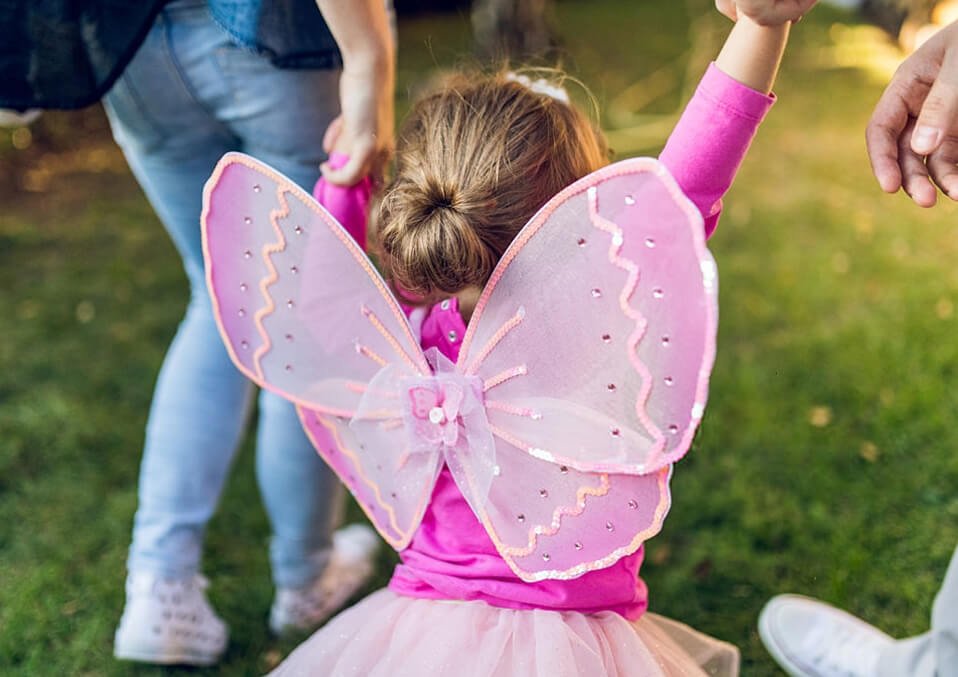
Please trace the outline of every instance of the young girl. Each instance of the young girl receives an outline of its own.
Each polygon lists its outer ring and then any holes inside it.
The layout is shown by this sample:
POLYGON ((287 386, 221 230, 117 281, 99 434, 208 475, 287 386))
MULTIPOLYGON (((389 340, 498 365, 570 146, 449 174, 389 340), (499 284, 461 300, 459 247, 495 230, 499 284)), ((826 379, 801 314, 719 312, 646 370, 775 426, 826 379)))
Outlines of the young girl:
POLYGON ((668 507, 670 464, 686 451, 700 419, 715 345, 714 267, 702 241, 715 228, 724 195, 772 98, 770 94, 789 26, 761 27, 742 18, 706 74, 657 162, 637 159, 607 167, 604 140, 558 89, 505 74, 481 78, 454 78, 415 106, 398 140, 396 177, 384 192, 378 236, 381 263, 392 286, 414 301, 402 311, 354 242, 317 206, 279 174, 243 155, 224 158, 208 185, 204 219, 207 272, 222 333, 235 362, 250 378, 296 402, 313 441, 402 560, 388 586, 341 614, 299 647, 273 674, 380 677, 450 675, 455 677, 737 675, 737 649, 647 611, 647 588, 638 576, 643 541, 658 531, 668 507))

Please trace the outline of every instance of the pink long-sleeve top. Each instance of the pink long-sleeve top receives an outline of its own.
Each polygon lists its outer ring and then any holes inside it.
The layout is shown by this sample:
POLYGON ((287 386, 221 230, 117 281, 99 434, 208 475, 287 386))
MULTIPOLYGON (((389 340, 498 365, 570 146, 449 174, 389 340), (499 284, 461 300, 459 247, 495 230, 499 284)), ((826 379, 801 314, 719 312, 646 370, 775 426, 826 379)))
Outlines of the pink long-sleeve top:
MULTIPOLYGON (((455 484, 448 469, 443 468, 418 531, 404 552, 388 587, 399 594, 422 598, 484 601, 493 606, 522 609, 574 610, 586 613, 611 610, 629 619, 637 619, 647 609, 647 587, 638 575, 644 552, 642 548, 605 569, 590 572, 572 580, 546 580, 534 583, 523 582, 509 569, 455 484)), ((711 64, 659 157, 703 215, 707 236, 713 232, 722 206, 721 199, 730 186, 758 126, 775 99, 732 80, 711 64)), ((417 330, 423 350, 434 347, 455 363, 466 328, 454 297, 427 310, 406 310, 413 328, 417 330)))

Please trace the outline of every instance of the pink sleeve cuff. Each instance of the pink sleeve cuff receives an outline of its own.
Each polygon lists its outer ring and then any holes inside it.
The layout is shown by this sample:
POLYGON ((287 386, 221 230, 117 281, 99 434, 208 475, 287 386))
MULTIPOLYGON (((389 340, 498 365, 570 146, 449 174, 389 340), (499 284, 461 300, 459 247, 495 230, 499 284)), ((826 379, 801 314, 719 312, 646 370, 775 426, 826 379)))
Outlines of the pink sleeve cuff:
POLYGON ((705 219, 705 234, 709 237, 716 227, 722 205, 721 199, 730 186, 760 123, 776 98, 754 90, 738 82, 721 71, 712 62, 661 153, 660 158, 675 178, 684 192, 699 209, 705 219))
POLYGON ((749 87, 730 77, 722 71, 712 61, 698 86, 696 94, 715 105, 727 109, 732 114, 758 122, 762 121, 776 99, 775 94, 765 94, 749 87))

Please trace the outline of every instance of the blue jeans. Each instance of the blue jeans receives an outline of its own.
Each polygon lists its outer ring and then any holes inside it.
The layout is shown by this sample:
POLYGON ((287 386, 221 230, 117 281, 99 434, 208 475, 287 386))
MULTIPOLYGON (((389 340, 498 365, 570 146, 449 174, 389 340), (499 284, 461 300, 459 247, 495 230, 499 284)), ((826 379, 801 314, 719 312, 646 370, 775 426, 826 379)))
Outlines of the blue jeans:
MULTIPOLYGON (((245 426, 254 387, 231 363, 217 330, 205 282, 199 223, 203 185, 222 154, 240 150, 265 161, 310 191, 319 174, 318 164, 325 159, 321 139, 330 120, 338 113, 338 70, 279 70, 266 59, 234 45, 212 20, 203 0, 176 0, 162 10, 139 52, 104 101, 114 134, 134 173, 181 254, 192 291, 186 313, 160 371, 149 417, 139 483, 139 502, 127 568, 174 578, 188 578, 199 571, 204 529, 214 511, 245 426)), ((300 587, 321 573, 328 557, 330 537, 342 501, 340 485, 309 443, 290 404, 265 391, 260 393, 256 468, 260 487, 274 533, 269 553, 276 585, 300 587)), ((149 300, 144 298, 143 312, 149 312, 149 300)))

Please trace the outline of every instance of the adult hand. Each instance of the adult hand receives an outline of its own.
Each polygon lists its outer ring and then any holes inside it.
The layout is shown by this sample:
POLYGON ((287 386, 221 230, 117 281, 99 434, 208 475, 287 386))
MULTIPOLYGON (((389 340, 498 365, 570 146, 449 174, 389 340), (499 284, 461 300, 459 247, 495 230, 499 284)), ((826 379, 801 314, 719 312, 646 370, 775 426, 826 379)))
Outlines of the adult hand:
POLYGON ((340 81, 340 97, 341 113, 326 130, 323 145, 327 152, 339 152, 350 156, 346 166, 334 169, 326 162, 320 168, 328 183, 340 185, 353 185, 369 173, 374 180, 380 180, 393 146, 394 124, 393 110, 395 67, 394 47, 384 0, 317 0, 318 5, 343 55, 343 70, 340 81))
POLYGON ((374 181, 380 181, 393 148, 394 128, 393 96, 394 87, 391 67, 366 67, 351 69, 348 64, 344 68, 340 81, 340 94, 341 114, 334 119, 326 131, 323 142, 324 150, 328 153, 336 151, 350 156, 347 164, 338 169, 333 169, 328 162, 321 164, 321 171, 328 182, 339 185, 353 185, 367 175, 371 175, 374 181))
POLYGON ((958 160, 958 22, 938 32, 902 63, 876 106, 866 131, 866 142, 874 175, 885 192, 894 193, 901 187, 919 206, 932 207, 937 201, 936 185, 953 200, 958 198, 958 172, 955 165, 958 160))
POLYGON ((716 0, 716 6, 719 11, 734 21, 737 21, 739 15, 743 15, 762 25, 775 25, 798 20, 816 4, 817 0, 716 0))

